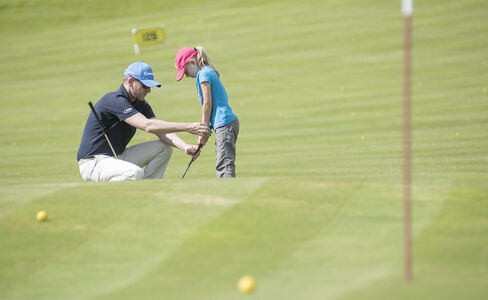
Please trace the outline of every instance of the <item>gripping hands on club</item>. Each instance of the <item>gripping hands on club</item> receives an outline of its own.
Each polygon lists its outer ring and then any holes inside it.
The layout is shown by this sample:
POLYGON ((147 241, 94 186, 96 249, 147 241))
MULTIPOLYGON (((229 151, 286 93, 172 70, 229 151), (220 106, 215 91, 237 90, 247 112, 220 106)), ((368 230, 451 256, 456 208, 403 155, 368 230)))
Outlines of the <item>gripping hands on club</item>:
POLYGON ((202 148, 195 145, 188 145, 187 149, 186 147, 185 149, 185 153, 188 155, 192 156, 192 160, 196 160, 199 156, 200 154, 200 149, 202 148))
POLYGON ((192 123, 192 128, 187 132, 197 135, 199 135, 198 146, 194 145, 190 145, 185 149, 185 153, 192 156, 192 161, 196 160, 200 154, 200 150, 205 144, 208 140, 212 133, 209 124, 203 123, 192 123))
POLYGON ((189 123, 191 124, 189 129, 187 131, 192 134, 197 135, 198 135, 201 137, 206 137, 208 140, 208 138, 211 134, 211 131, 209 125, 205 123, 200 123, 194 122, 196 123, 189 123))
POLYGON ((212 133, 210 130, 210 133, 207 135, 203 136, 199 136, 198 142, 199 146, 201 144, 203 146, 205 145, 212 133))

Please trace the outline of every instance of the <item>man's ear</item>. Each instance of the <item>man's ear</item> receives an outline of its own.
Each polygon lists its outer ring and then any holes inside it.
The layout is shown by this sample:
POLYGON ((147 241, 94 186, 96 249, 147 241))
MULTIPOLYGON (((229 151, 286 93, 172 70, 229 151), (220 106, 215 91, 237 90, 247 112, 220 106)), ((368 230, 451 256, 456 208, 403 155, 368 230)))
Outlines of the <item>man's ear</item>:
POLYGON ((133 88, 134 83, 136 80, 134 78, 130 77, 128 79, 128 84, 130 88, 133 88))

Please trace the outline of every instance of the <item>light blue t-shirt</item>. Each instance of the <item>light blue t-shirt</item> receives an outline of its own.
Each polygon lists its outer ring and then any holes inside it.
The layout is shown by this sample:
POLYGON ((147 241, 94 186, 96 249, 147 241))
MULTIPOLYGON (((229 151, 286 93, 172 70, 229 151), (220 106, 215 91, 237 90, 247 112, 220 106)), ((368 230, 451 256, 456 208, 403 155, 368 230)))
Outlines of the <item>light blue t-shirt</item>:
POLYGON ((212 110, 209 122, 215 131, 218 128, 226 125, 235 120, 238 117, 232 111, 232 110, 228 103, 228 97, 226 91, 219 78, 217 74, 211 67, 207 66, 203 66, 201 70, 197 73, 196 82, 199 102, 203 105, 203 97, 201 88, 200 84, 204 82, 208 82, 211 87, 212 103, 212 110))

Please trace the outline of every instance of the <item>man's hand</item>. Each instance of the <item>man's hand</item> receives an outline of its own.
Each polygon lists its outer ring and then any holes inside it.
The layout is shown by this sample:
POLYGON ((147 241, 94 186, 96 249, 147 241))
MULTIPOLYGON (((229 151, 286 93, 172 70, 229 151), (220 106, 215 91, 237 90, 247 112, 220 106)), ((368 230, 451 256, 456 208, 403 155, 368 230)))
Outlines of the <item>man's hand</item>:
POLYGON ((211 131, 208 124, 204 123, 190 123, 191 126, 190 127, 187 131, 188 132, 195 135, 199 135, 199 136, 208 138, 210 136, 211 132, 211 131))
MULTIPOLYGON (((185 153, 188 155, 193 156, 197 150, 198 148, 198 146, 194 145, 187 145, 185 148, 185 153)), ((198 151, 198 152, 195 156, 194 160, 195 160, 199 157, 200 153, 200 151, 198 151)))

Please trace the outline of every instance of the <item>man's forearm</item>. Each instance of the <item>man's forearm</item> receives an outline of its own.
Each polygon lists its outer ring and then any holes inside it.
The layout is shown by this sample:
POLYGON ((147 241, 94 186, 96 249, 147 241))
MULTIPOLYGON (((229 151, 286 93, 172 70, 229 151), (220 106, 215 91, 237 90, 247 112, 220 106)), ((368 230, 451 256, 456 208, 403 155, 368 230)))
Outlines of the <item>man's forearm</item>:
POLYGON ((164 134, 176 132, 188 131, 190 127, 191 126, 187 123, 181 123, 169 122, 156 119, 152 119, 148 120, 146 131, 157 134, 157 133, 162 134, 164 134))
POLYGON ((164 143, 171 146, 175 147, 184 151, 187 145, 187 143, 180 138, 177 134, 173 133, 168 133, 170 134, 157 134, 158 138, 164 143))
POLYGON ((196 135, 203 136, 207 136, 210 134, 210 130, 207 124, 194 122, 195 123, 181 123, 169 122, 161 120, 155 118, 147 119, 142 113, 138 113, 124 120, 125 122, 134 127, 142 130, 156 134, 164 134, 184 131, 196 135))

